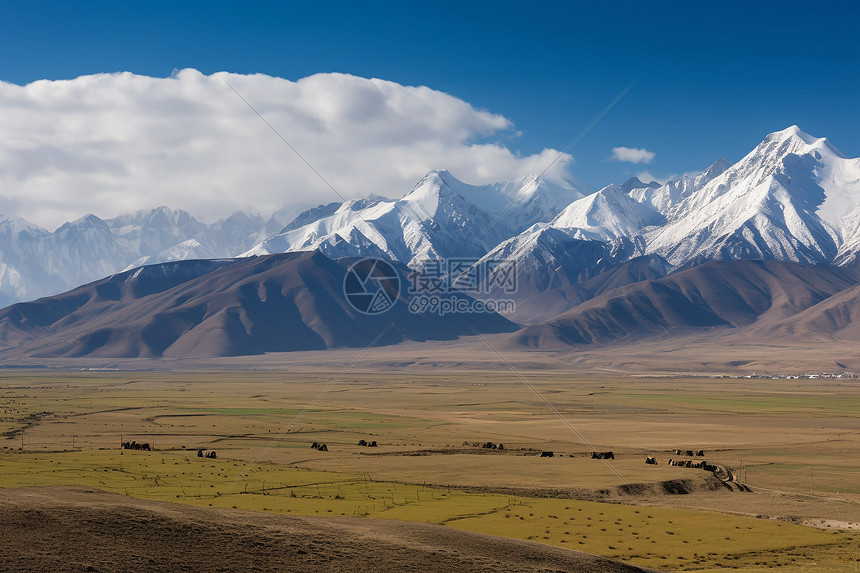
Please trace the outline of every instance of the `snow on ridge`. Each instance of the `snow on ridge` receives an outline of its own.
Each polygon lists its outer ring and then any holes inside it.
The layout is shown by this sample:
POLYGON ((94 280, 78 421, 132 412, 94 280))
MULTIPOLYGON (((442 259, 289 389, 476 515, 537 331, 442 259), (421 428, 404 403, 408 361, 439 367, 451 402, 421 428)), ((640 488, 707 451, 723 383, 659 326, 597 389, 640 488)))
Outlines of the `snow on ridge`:
POLYGON ((808 262, 833 262, 844 234, 844 226, 835 204, 855 206, 860 202, 860 170, 856 169, 859 161, 846 159, 823 138, 815 138, 792 126, 784 130, 770 134, 745 157, 697 190, 687 195, 668 210, 666 225, 649 231, 646 235, 647 251, 662 255, 675 266, 710 258, 759 258, 808 262))
POLYGON ((618 238, 633 236, 646 226, 657 223, 661 218, 660 213, 649 204, 636 202, 622 187, 610 185, 597 192, 572 203, 551 221, 551 227, 574 230, 574 235, 593 240, 611 241, 618 238))
POLYGON ((464 183, 445 170, 434 170, 429 172, 398 200, 377 202, 369 207, 356 209, 356 202, 344 203, 332 214, 288 231, 269 238, 246 252, 242 256, 328 247, 340 240, 351 242, 356 230, 387 256, 411 266, 420 264, 427 259, 438 259, 444 257, 480 257, 501 241, 536 223, 548 221, 572 200, 584 195, 574 187, 555 184, 533 175, 510 182, 476 185, 464 183))

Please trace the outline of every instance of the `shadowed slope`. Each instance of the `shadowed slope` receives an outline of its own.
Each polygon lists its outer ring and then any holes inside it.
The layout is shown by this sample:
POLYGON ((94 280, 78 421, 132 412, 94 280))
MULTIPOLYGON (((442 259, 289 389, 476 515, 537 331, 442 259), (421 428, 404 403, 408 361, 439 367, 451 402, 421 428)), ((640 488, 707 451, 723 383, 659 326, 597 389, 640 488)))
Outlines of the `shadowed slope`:
POLYGON ((742 260, 710 263, 656 280, 649 280, 614 289, 544 323, 525 328, 506 338, 509 344, 539 348, 556 347, 573 344, 603 343, 652 335, 672 335, 685 333, 697 328, 720 327, 744 327, 758 320, 778 321, 786 320, 842 291, 851 288, 856 282, 854 275, 846 270, 827 266, 804 266, 794 263, 742 260))
MULTIPOLYGON (((200 273, 187 272, 180 281, 169 276, 147 283, 144 278, 158 276, 158 268, 146 267, 86 285, 68 293, 0 310, 0 339, 7 347, 1 354, 46 357, 196 357, 256 354, 268 352, 366 346, 376 340, 376 344, 391 344, 407 340, 449 339, 474 332, 467 323, 430 313, 414 314, 408 310, 408 300, 403 297, 386 313, 369 317, 356 311, 343 296, 343 285, 348 263, 333 261, 318 252, 292 253, 217 262, 197 261, 200 273)), ((513 324, 494 313, 469 316, 473 328, 483 332, 507 332, 515 329, 513 324)))
POLYGON ((757 325, 750 331, 761 337, 776 338, 793 338, 799 340, 810 340, 817 339, 830 340, 839 338, 857 341, 860 353, 860 285, 845 290, 791 317, 778 320, 766 320, 757 325))

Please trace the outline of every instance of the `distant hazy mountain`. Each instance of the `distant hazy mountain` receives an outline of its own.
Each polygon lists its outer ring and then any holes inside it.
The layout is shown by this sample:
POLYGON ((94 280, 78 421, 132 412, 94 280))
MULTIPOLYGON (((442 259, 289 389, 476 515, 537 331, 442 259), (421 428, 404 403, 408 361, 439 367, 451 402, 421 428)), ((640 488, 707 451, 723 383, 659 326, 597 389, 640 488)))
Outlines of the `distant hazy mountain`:
POLYGON ((53 233, 20 219, 0 218, 0 303, 9 303, 54 294, 110 274, 146 264, 179 260, 236 256, 265 237, 267 227, 281 227, 284 223, 271 219, 265 220, 258 215, 239 212, 213 224, 202 223, 185 211, 160 207, 103 220, 91 214, 64 224, 53 233))

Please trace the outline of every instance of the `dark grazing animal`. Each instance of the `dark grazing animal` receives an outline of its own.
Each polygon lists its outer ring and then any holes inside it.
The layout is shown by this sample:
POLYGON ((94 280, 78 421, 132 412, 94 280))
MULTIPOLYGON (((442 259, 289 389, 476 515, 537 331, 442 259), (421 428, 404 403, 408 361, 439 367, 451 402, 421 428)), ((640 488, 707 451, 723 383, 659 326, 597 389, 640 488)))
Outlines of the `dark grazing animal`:
POLYGON ((612 451, 604 452, 598 452, 594 451, 592 454, 591 459, 615 459, 614 453, 612 451))
POLYGON ((540 457, 544 458, 545 457, 554 457, 554 453, 551 451, 542 451, 540 455, 540 457))
POLYGON ((150 443, 140 443, 140 444, 135 441, 130 442, 122 442, 122 449, 139 450, 147 451, 151 451, 150 443))

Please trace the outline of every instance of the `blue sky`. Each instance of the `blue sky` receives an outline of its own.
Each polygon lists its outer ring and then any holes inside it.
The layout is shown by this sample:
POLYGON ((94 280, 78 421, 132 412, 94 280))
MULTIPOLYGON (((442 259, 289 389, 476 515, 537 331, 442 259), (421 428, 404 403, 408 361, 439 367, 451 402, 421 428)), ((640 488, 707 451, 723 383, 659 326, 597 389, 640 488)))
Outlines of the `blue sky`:
POLYGON ((498 133, 492 136, 520 154, 534 154, 546 147, 561 149, 627 84, 636 84, 571 151, 575 159, 571 172, 596 188, 645 170, 660 177, 703 169, 716 158, 739 159, 768 133, 795 124, 814 136, 826 136, 849 157, 860 156, 860 40, 860 3, 854 2, 440 2, 206 2, 20 2, 4 4, 0 36, 0 80, 21 85, 40 79, 62 79, 102 72, 126 71, 165 78, 175 69, 194 68, 203 72, 262 73, 294 80, 320 72, 339 72, 394 81, 406 85, 425 85, 510 119, 520 134, 498 133), (608 161, 616 146, 643 148, 654 154, 650 164, 608 161))

